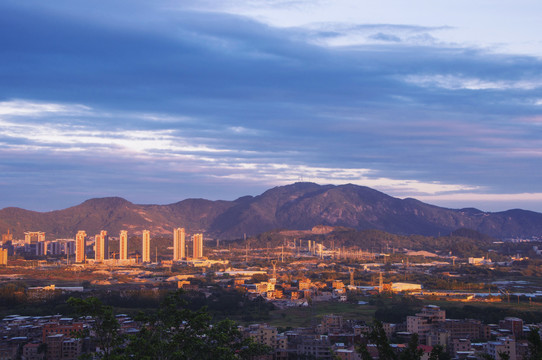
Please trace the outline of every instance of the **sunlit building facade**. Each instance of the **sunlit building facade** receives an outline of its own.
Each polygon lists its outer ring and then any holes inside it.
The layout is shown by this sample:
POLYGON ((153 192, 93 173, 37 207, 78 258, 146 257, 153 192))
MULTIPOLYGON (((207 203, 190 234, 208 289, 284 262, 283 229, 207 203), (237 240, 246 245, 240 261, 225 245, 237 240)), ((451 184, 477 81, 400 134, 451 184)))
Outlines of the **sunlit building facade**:
POLYGON ((95 238, 95 261, 100 262, 109 259, 109 238, 107 234, 107 231, 103 230, 102 229, 101 233, 96 235, 95 238))
POLYGON ((127 260, 128 258, 128 234, 126 230, 122 230, 120 233, 119 240, 119 260, 127 260))
POLYGON ((173 232, 173 238, 174 236, 173 243, 173 259, 174 261, 178 261, 186 258, 185 247, 185 229, 183 228, 176 228, 173 232))
POLYGON ((34 244, 40 242, 45 241, 45 233, 43 232, 37 231, 39 232, 26 232, 24 233, 25 237, 25 243, 28 244, 34 244))
POLYGON ((142 262, 150 262, 150 231, 148 230, 144 230, 142 234, 142 262))
POLYGON ((109 236, 107 232, 108 231, 102 230, 100 233, 102 239, 103 245, 103 258, 104 260, 108 260, 109 258, 109 236))
POLYGON ((203 257, 203 236, 200 232, 199 234, 195 234, 192 236, 193 248, 193 259, 199 259, 203 257))
POLYGON ((8 249, 6 249, 0 248, 0 265, 8 266, 8 249))
POLYGON ((86 250, 86 237, 87 235, 85 231, 80 230, 76 235, 76 262, 79 263, 84 263, 86 258, 85 252, 86 250))

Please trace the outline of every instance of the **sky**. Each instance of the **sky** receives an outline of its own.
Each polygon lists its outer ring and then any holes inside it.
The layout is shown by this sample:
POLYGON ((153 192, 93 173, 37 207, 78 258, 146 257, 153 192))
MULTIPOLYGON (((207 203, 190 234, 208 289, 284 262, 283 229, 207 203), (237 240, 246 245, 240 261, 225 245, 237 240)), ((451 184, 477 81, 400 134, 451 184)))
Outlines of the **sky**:
POLYGON ((0 208, 14 206, 39 211, 67 208, 93 197, 119 196, 138 204, 169 204, 188 198, 232 200, 245 195, 257 195, 270 188, 299 181, 333 184, 351 183, 368 186, 400 198, 412 197, 432 204, 454 208, 475 207, 488 212, 519 208, 542 212, 542 41, 540 20, 542 4, 539 0, 498 1, 366 0, 178 0, 80 0, 3 0, 0 4, 0 208))

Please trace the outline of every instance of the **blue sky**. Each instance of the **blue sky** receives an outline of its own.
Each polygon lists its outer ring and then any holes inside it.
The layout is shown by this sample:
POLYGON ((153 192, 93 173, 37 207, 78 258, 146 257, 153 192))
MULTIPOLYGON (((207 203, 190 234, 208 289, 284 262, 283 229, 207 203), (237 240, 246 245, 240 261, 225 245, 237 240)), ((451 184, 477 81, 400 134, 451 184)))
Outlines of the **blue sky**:
POLYGON ((518 207, 542 212, 542 44, 539 21, 542 5, 539 1, 456 1, 445 6, 441 2, 386 0, 378 2, 354 0, 188 1, 4 1, 0 5, 0 207, 14 206, 43 211, 68 207, 93 197, 120 196, 136 203, 171 203, 190 197, 230 200, 246 194, 256 195, 271 187, 302 180, 326 184, 352 183, 369 186, 398 197, 412 197, 446 207, 477 207, 491 212, 518 207))

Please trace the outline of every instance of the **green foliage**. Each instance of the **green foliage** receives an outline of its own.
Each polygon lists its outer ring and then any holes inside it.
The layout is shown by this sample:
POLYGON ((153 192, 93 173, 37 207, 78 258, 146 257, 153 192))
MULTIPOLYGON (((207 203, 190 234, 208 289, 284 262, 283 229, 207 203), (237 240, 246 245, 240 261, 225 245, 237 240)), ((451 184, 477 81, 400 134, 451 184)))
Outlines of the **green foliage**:
MULTIPOLYGON (((111 359, 114 354, 123 341, 123 337, 120 333, 120 326, 114 314, 112 307, 103 305, 101 301, 96 298, 92 297, 85 299, 75 298, 71 297, 67 302, 75 308, 80 315, 90 316, 93 318, 92 329, 96 343, 102 351, 99 356, 104 359, 111 359)), ((91 333, 87 331, 78 335, 81 337, 85 337, 91 333)))
POLYGON ((465 228, 460 228, 450 233, 450 236, 460 237, 472 239, 483 243, 491 243, 497 240, 495 240, 495 239, 490 236, 471 229, 465 228))
POLYGON ((375 318, 380 321, 394 323, 399 323, 404 321, 408 315, 413 315, 421 309, 423 305, 422 301, 413 297, 404 296, 399 298, 393 298, 391 303, 380 300, 377 300, 376 304, 378 308, 375 313, 375 318))
POLYGON ((250 339, 244 338, 233 321, 225 319, 212 325, 211 317, 203 308, 195 311, 187 308, 183 292, 179 291, 167 295, 158 310, 139 314, 136 320, 143 324, 139 334, 129 336, 126 340, 120 335, 119 326, 111 307, 103 305, 98 299, 94 298, 69 300, 71 304, 77 308, 81 314, 92 316, 95 320, 94 326, 95 340, 101 349, 108 350, 96 355, 104 359, 126 360, 131 359, 153 360, 196 359, 230 360, 237 359, 248 359, 252 357, 269 353, 270 349, 265 346, 255 343, 250 339))
POLYGON ((445 305, 441 307, 446 311, 447 318, 459 319, 470 318, 480 320, 485 323, 497 323, 505 317, 516 317, 529 320, 535 323, 542 321, 542 313, 538 311, 523 311, 512 308, 506 308, 494 306, 477 306, 473 305, 453 306, 447 306, 445 305))
MULTIPOLYGON (((470 229, 460 229, 447 236, 436 237, 419 235, 398 235, 375 229, 365 230, 356 230, 351 228, 341 227, 337 227, 333 232, 326 234, 304 234, 303 240, 311 240, 323 243, 327 246, 342 247, 354 247, 372 251, 384 251, 388 246, 396 248, 405 248, 417 250, 422 250, 451 253, 461 257, 485 255, 487 250, 493 246, 493 238, 470 229)), ((256 237, 256 241, 260 244, 268 244, 272 247, 280 246, 285 243, 292 242, 297 235, 291 235, 277 231, 273 231, 260 234, 256 237)))
MULTIPOLYGON (((397 355, 393 350, 389 342, 386 334, 380 321, 375 320, 371 326, 370 331, 366 334, 367 338, 370 343, 375 344, 378 352, 379 360, 398 360, 397 355)), ((365 344, 358 350, 362 356, 362 359, 369 359, 371 358, 365 344)))
POLYGON ((488 353, 484 353, 480 355, 481 359, 484 360, 495 360, 495 358, 489 354, 488 353))
POLYGON ((419 343, 418 334, 414 333, 411 337, 405 350, 403 350, 400 354, 399 359, 402 360, 420 360, 423 354, 423 350, 418 348, 419 343))
MULTIPOLYGON (((381 322, 376 319, 371 326, 369 331, 366 335, 368 341, 376 346, 379 360, 420 360, 424 351, 418 348, 419 343, 417 334, 413 334, 406 348, 401 353, 397 354, 393 349, 387 337, 381 322)), ((360 353, 362 360, 368 360, 372 359, 369 352, 366 344, 357 347, 358 354, 360 353)), ((436 353, 435 358, 430 360, 438 360, 438 356, 436 353)))
POLYGON ((452 358, 451 357, 448 353, 444 351, 444 347, 441 345, 436 344, 438 345, 434 345, 431 351, 429 358, 429 360, 449 360, 452 358))
POLYGON ((13 306, 21 303, 22 302, 27 300, 26 289, 26 284, 19 282, 11 282, 0 285, 0 306, 13 306))
POLYGON ((527 337, 529 350, 529 355, 527 360, 542 360, 542 341, 539 333, 539 329, 532 327, 527 337))

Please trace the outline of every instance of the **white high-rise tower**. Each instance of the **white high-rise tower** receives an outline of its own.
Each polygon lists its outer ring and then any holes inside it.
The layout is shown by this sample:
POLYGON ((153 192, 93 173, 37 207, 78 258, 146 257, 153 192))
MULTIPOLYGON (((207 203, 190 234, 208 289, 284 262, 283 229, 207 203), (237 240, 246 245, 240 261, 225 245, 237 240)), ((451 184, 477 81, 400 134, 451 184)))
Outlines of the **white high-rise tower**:
POLYGON ((150 231, 148 230, 144 230, 142 236, 142 262, 150 262, 150 231))
POLYGON ((193 246, 193 260, 198 259, 203 257, 203 236, 200 232, 199 234, 195 234, 192 236, 193 246))
POLYGON ((122 230, 120 233, 119 240, 119 260, 127 260, 128 258, 128 249, 127 251, 128 245, 128 234, 126 230, 122 230))
POLYGON ((174 261, 178 261, 186 258, 185 249, 185 229, 183 228, 176 228, 173 232, 174 237, 173 242, 173 259, 174 261))

